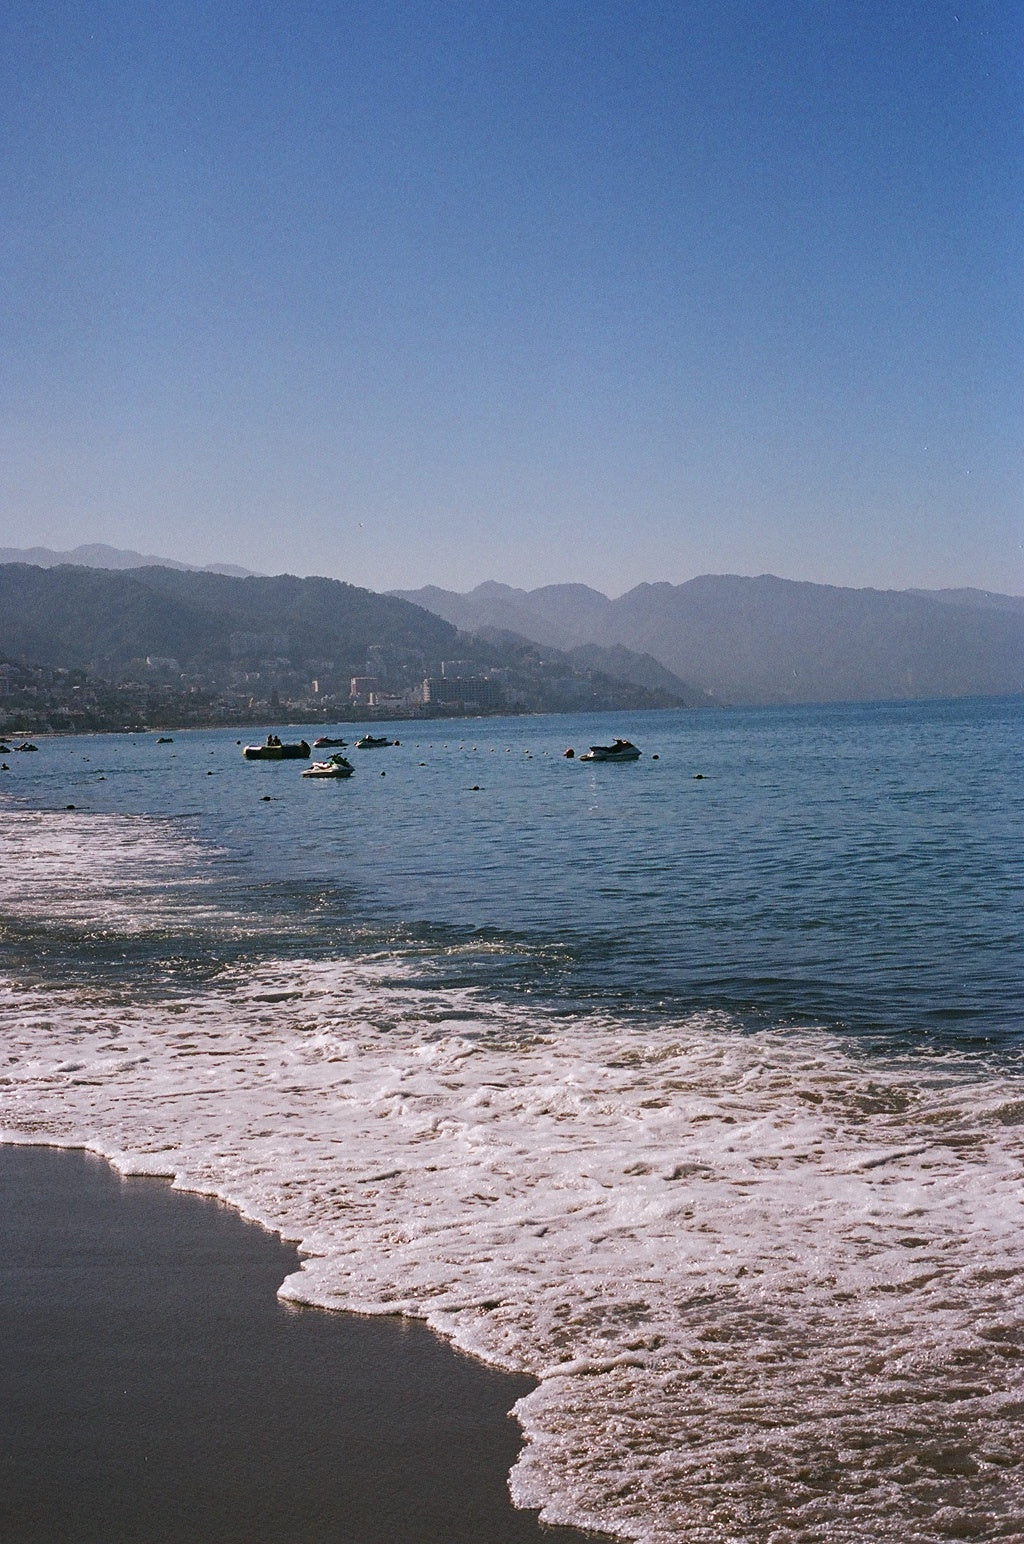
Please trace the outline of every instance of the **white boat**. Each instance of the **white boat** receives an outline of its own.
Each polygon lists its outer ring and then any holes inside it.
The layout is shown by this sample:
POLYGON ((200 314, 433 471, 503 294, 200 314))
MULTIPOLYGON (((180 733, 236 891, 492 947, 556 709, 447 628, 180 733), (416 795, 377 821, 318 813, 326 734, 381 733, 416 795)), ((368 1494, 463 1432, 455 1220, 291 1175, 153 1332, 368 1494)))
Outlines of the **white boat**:
POLYGON ((579 759, 590 762, 630 762, 638 760, 641 755, 640 750, 628 740, 619 738, 610 746, 593 746, 579 759))
POLYGON ((303 770, 301 775, 306 778, 346 778, 352 775, 354 768, 344 755, 336 753, 326 761, 314 761, 311 766, 303 770))

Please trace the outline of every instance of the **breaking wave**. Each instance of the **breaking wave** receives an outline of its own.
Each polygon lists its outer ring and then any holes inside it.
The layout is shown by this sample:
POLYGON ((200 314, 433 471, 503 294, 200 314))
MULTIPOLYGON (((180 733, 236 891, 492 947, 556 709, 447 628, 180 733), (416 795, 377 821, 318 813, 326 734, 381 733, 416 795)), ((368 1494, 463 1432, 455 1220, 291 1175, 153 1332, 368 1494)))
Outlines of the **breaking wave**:
MULTIPOLYGON (((102 982, 4 978, 0 1118, 6 1139, 87 1145, 125 1172, 170 1175, 179 1187, 219 1196, 302 1246, 303 1264, 281 1295, 331 1308, 419 1315, 466 1350, 541 1380, 516 1410, 528 1441, 510 1480, 515 1500, 545 1517, 656 1544, 703 1541, 1020 1539, 1024 1486, 1014 1434, 1023 1412, 1024 1081, 1018 1064, 948 1051, 874 1055, 825 1029, 747 1028, 722 1012, 630 1017, 590 1009, 571 1015, 430 981, 429 964, 414 950, 340 959, 274 957, 230 963, 212 980, 155 996, 108 991, 102 982)), ((4 816, 9 850, 37 867, 6 910, 23 922, 62 899, 63 925, 123 935, 203 926, 218 908, 202 882, 204 852, 165 822, 18 813, 4 816)))

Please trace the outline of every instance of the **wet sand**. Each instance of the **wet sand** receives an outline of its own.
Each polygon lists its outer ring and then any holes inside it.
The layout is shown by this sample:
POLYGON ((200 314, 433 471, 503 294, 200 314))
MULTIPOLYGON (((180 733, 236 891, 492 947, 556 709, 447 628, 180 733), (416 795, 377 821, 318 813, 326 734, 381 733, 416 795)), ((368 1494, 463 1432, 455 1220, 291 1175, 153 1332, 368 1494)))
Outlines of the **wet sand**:
POLYGON ((457 1352, 419 1323, 299 1309, 278 1302, 275 1289, 298 1264, 295 1250, 217 1202, 181 1194, 160 1180, 123 1180, 103 1162, 84 1153, 0 1146, 0 1537, 9 1544, 387 1544, 583 1544, 594 1535, 539 1525, 534 1514, 513 1509, 505 1480, 520 1445, 519 1428, 506 1412, 533 1385, 528 1378, 505 1376, 457 1352))

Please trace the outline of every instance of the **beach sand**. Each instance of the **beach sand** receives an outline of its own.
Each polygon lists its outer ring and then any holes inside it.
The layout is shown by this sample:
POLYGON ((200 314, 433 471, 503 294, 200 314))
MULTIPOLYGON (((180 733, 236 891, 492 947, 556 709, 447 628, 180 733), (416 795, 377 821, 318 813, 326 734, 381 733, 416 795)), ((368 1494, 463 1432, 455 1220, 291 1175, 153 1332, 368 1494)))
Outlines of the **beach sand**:
POLYGON ((594 1536, 542 1525, 510 1504, 505 1479, 520 1444, 519 1429, 507 1412, 532 1381, 503 1375, 453 1350, 420 1323, 293 1308, 276 1300, 276 1287, 299 1264, 295 1250, 218 1202, 182 1194, 160 1180, 123 1179, 97 1157, 49 1148, 0 1147, 0 1537, 9 1544, 379 1544, 577 1544, 594 1536))

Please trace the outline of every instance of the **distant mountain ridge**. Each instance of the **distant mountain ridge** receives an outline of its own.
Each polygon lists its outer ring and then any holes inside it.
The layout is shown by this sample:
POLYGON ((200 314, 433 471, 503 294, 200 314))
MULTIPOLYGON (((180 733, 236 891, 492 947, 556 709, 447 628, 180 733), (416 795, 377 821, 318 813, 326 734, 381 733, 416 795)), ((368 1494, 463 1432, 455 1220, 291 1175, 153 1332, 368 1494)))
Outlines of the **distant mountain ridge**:
POLYGON ((395 590, 390 593, 424 607, 464 630, 474 632, 486 628, 496 628, 516 632, 548 646, 564 649, 597 642, 613 602, 600 592, 581 584, 552 585, 528 592, 493 581, 487 581, 464 594, 429 586, 416 590, 395 590))
POLYGON ((233 713, 262 700, 270 706, 349 709, 353 677, 367 682, 366 691, 410 710, 474 702, 491 710, 558 711, 585 708, 616 711, 684 705, 669 676, 652 661, 644 669, 651 683, 619 676, 513 634, 469 635, 422 607, 330 578, 285 575, 236 577, 212 572, 159 566, 120 571, 86 566, 0 565, 0 660, 59 672, 80 671, 105 684, 159 684, 183 692, 204 693, 233 713))
POLYGON ((615 600, 583 585, 555 585, 528 592, 488 581, 465 594, 432 588, 391 592, 423 606, 469 632, 496 626, 511 629, 540 643, 570 651, 588 645, 625 649, 654 659, 683 681, 694 683, 722 702, 757 704, 1014 694, 1024 693, 1024 598, 971 589, 930 592, 842 588, 763 576, 704 575, 681 584, 642 584, 615 600))
POLYGON ((947 604, 972 606, 987 609, 1005 610, 1024 614, 1024 596, 1016 596, 967 587, 962 588, 946 588, 934 591, 913 589, 905 593, 921 596, 947 604))
MULTIPOLYGON (((194 566, 93 543, 62 554, 49 548, 0 549, 0 566, 14 554, 25 575, 47 569, 83 573, 134 576, 150 592, 146 600, 136 591, 135 609, 150 619, 135 638, 138 652, 193 658, 200 638, 220 656, 226 646, 212 615, 223 604, 236 615, 234 630, 256 629, 282 598, 277 588, 255 601, 259 584, 305 586, 300 612, 311 604, 317 586, 335 586, 329 608, 337 615, 341 592, 353 597, 408 603, 466 636, 523 658, 521 644, 534 650, 534 667, 602 677, 686 706, 1024 694, 1024 597, 971 588, 932 591, 856 589, 781 579, 775 576, 703 575, 682 584, 641 584, 615 600, 584 584, 551 585, 528 591, 490 580, 463 594, 433 586, 378 595, 334 580, 260 576, 231 565, 194 566), (175 644, 142 643, 161 604, 171 604, 175 644), (206 594, 201 603, 193 581, 245 583, 246 597, 206 594), (167 588, 175 574, 185 585, 172 598, 167 588), (544 667, 536 650, 552 651, 544 667)), ((64 586, 56 610, 25 611, 18 592, 35 592, 27 576, 4 601, 27 631, 15 653, 42 663, 53 658, 58 634, 78 659, 89 653, 92 669, 124 655, 115 638, 109 651, 100 646, 101 618, 75 613, 75 585, 64 586), (25 646, 34 637, 39 652, 25 646)), ((374 612, 375 624, 356 638, 328 629, 331 642, 315 627, 309 638, 295 619, 264 628, 289 632, 294 662, 300 671, 320 655, 336 660, 339 671, 354 667, 377 625, 391 635, 383 613, 374 612)), ((444 648, 423 636, 414 649, 430 659, 456 649, 454 632, 444 648)), ((119 591, 114 629, 129 628, 132 608, 119 591)), ((476 650, 460 640, 457 653, 468 658, 476 650)))
POLYGON ((60 551, 44 547, 18 548, 0 548, 0 564, 22 563, 44 568, 66 565, 111 570, 129 570, 156 566, 191 572, 206 572, 241 578, 255 576, 251 570, 231 564, 196 565, 101 544, 86 544, 67 551, 60 551))

